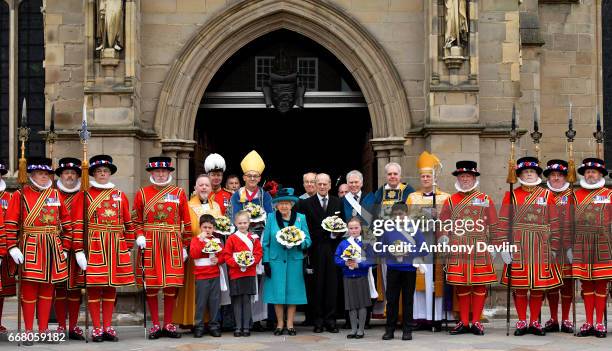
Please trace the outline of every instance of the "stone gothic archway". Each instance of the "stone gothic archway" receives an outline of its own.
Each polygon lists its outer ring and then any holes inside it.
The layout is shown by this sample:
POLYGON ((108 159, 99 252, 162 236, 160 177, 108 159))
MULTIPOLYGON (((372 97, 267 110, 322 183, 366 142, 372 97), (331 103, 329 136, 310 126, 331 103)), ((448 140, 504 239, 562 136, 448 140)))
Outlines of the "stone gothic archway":
MULTIPOLYGON (((291 30, 310 38, 330 51, 347 67, 359 85, 367 104, 373 127, 373 144, 380 166, 389 161, 399 161, 403 153, 404 136, 410 128, 411 121, 408 101, 400 77, 391 60, 383 48, 364 27, 334 5, 322 0, 258 0, 238 3, 213 16, 187 43, 169 72, 161 91, 155 117, 155 129, 161 141, 163 151, 172 155, 178 159, 179 166, 187 162, 189 152, 193 150, 193 131, 200 101, 210 81, 222 64, 244 45, 265 34, 280 29, 291 30)), ((178 175, 180 180, 186 175, 178 175)))

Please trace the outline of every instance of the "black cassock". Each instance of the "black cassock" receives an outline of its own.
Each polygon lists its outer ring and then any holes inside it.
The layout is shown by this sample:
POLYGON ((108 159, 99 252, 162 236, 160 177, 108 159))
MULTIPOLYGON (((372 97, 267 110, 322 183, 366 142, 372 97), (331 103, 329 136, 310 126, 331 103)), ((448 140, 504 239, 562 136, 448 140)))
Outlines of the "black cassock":
POLYGON ((327 210, 323 210, 319 198, 317 194, 299 202, 299 211, 306 216, 309 232, 312 240, 312 244, 308 251, 313 272, 311 295, 312 301, 308 301, 312 311, 312 316, 315 327, 336 327, 336 308, 341 290, 341 271, 334 261, 335 250, 341 241, 342 235, 335 239, 330 238, 330 232, 324 230, 321 225, 322 221, 329 216, 336 215, 344 220, 341 200, 334 196, 328 195, 327 210))

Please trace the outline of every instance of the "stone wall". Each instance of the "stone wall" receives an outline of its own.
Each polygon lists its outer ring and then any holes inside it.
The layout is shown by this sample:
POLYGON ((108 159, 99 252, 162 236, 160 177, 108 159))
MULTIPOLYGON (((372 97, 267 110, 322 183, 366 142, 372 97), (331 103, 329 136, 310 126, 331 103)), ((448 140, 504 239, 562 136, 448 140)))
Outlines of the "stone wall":
MULTIPOLYGON (((368 32, 388 55, 401 80, 411 115, 397 118, 411 118, 401 160, 405 170, 405 178, 414 185, 418 183, 415 167, 416 157, 425 149, 435 152, 445 165, 440 184, 443 189, 452 192, 454 180, 449 174, 457 160, 467 158, 480 161, 482 189, 499 201, 504 190, 509 147, 507 135, 513 102, 517 104, 520 126, 525 132, 530 130, 534 108, 541 116, 542 141, 541 149, 544 160, 565 155, 564 134, 569 101, 574 105, 574 126, 578 133, 575 149, 577 160, 591 154, 594 147, 591 137, 597 100, 596 0, 557 4, 534 0, 472 0, 470 29, 472 33, 467 62, 460 69, 459 76, 470 81, 459 87, 435 85, 432 73, 439 71, 443 81, 449 74, 435 46, 444 30, 440 15, 443 2, 438 0, 328 0, 368 32)), ((131 194, 148 176, 139 169, 147 157, 162 152, 161 137, 155 129, 155 118, 163 84, 168 80, 171 67, 180 59, 185 46, 201 28, 232 6, 244 1, 230 0, 131 0, 139 10, 132 26, 136 39, 129 62, 119 68, 120 72, 135 71, 130 94, 105 94, 94 92, 88 105, 94 125, 97 118, 103 131, 94 132, 89 153, 109 153, 116 157, 120 167, 116 181, 131 194), (119 122, 122 132, 113 132, 113 123, 104 125, 115 106, 129 112, 129 116, 119 122)), ((82 0, 47 0, 45 4, 46 72, 47 105, 55 103, 57 115, 56 126, 63 130, 56 154, 80 156, 80 145, 73 135, 80 122, 88 64, 85 12, 82 0)), ((522 139, 517 158, 534 150, 527 133, 522 139)), ((178 148, 176 152, 184 158, 189 155, 178 148)))

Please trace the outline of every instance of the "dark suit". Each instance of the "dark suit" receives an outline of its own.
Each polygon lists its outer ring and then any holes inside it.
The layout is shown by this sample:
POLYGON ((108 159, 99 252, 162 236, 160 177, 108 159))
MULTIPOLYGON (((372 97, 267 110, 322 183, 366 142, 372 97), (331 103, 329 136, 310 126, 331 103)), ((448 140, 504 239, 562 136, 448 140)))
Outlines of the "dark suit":
POLYGON ((334 261, 335 251, 341 240, 341 235, 335 239, 330 239, 330 232, 324 230, 321 225, 322 222, 326 217, 336 215, 344 219, 342 202, 339 198, 328 195, 327 211, 323 210, 321 203, 317 194, 307 199, 300 201, 299 209, 306 217, 310 234, 312 240, 312 244, 309 250, 310 261, 314 271, 313 278, 313 285, 312 301, 308 301, 313 310, 314 325, 320 327, 324 325, 334 328, 336 323, 335 316, 339 287, 338 281, 340 272, 334 261))

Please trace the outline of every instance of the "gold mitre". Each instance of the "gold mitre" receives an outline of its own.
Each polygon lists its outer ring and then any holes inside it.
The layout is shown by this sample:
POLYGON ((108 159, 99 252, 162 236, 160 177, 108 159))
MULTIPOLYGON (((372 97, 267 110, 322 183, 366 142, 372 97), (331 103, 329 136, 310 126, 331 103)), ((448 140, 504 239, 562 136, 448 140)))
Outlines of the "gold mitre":
POLYGON ((429 174, 433 174, 434 170, 438 173, 441 167, 441 162, 438 157, 426 151, 424 151, 419 157, 417 161, 417 167, 419 174, 423 174, 427 173, 429 174))
POLYGON ((253 150, 245 156, 241 162, 240 166, 241 166, 243 173, 246 173, 251 171, 256 172, 259 174, 262 174, 265 168, 264 162, 260 155, 254 150, 253 150))

